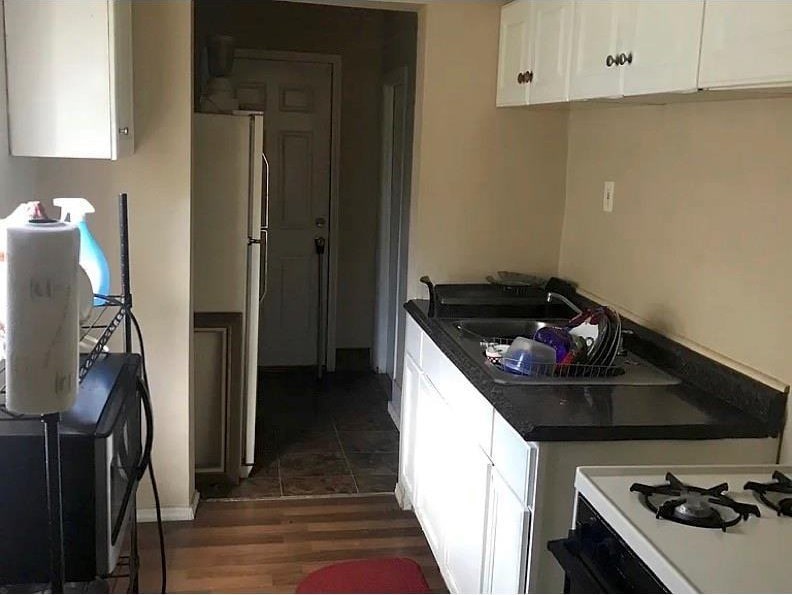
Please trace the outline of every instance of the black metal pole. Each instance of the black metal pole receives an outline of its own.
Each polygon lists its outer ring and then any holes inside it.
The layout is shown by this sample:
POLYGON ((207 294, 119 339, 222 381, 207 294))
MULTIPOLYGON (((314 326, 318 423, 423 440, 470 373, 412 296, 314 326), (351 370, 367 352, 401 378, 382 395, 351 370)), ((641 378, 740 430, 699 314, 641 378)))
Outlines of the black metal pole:
POLYGON ((130 272, 129 249, 128 201, 126 193, 120 193, 119 199, 120 252, 121 289, 125 312, 125 349, 126 353, 132 353, 132 332, 130 314, 132 303, 130 272))
POLYGON ((59 413, 52 413, 41 416, 45 429, 45 468, 47 484, 47 496, 49 516, 50 542, 50 565, 51 589, 52 593, 63 593, 65 584, 62 509, 62 494, 59 431, 59 413))

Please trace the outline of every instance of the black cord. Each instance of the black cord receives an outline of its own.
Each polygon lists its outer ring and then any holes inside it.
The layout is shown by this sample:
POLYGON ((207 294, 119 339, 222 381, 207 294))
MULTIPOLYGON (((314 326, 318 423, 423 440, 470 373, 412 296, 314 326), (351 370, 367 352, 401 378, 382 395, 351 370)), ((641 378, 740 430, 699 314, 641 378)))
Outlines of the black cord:
POLYGON ((154 497, 160 548, 161 576, 161 593, 166 593, 167 583, 167 565, 160 497, 151 458, 151 454, 153 446, 153 410, 151 402, 146 362, 145 349, 142 332, 138 321, 132 312, 128 311, 129 317, 132 321, 136 331, 141 352, 142 378, 140 385, 141 398, 146 418, 146 437, 145 446, 142 453, 137 477, 141 480, 147 468, 149 473, 154 497))

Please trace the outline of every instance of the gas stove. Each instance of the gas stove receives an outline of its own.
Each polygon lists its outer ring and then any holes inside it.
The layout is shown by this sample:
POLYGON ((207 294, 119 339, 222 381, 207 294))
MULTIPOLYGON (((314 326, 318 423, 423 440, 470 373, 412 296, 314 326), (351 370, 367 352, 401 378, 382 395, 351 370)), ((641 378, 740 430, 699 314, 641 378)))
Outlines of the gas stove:
POLYGON ((792 542, 792 467, 770 466, 692 466, 682 467, 580 467, 575 482, 577 493, 575 524, 567 539, 551 542, 549 547, 566 571, 568 591, 635 592, 714 593, 743 592, 788 592, 792 583, 792 566, 781 562, 781 557, 792 542))

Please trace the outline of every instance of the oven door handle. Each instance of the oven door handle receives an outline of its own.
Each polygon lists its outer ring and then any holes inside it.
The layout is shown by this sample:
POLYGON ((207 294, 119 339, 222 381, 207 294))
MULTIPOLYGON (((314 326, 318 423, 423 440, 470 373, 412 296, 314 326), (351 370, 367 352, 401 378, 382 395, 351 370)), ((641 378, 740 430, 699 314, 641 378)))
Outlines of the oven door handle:
POLYGON ((574 530, 569 532, 569 538, 550 541, 547 546, 562 568, 566 575, 565 584, 565 593, 569 593, 570 583, 575 585, 575 593, 617 593, 622 592, 619 588, 589 566, 580 556, 581 548, 580 539, 574 530))

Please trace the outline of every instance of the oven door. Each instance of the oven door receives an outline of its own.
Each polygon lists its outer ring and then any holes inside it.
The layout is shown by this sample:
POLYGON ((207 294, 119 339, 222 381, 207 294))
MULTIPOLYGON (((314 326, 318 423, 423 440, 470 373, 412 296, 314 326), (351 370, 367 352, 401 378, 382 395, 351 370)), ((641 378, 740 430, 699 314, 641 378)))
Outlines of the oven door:
POLYGON ((564 593, 617 593, 626 592, 586 559, 580 539, 574 530, 571 530, 568 538, 548 542, 548 548, 565 572, 564 593))
POLYGON ((117 564, 128 526, 138 483, 138 467, 142 453, 141 434, 141 413, 139 395, 134 392, 128 394, 113 430, 106 438, 100 440, 97 449, 97 458, 101 460, 101 466, 97 461, 97 473, 100 477, 97 486, 97 525, 96 548, 97 574, 101 577, 112 572, 117 564))
POLYGON ((577 497, 575 529, 570 530, 567 538, 549 542, 548 547, 565 572, 565 593, 668 593, 667 589, 635 553, 597 513, 593 508, 581 495, 577 497))

